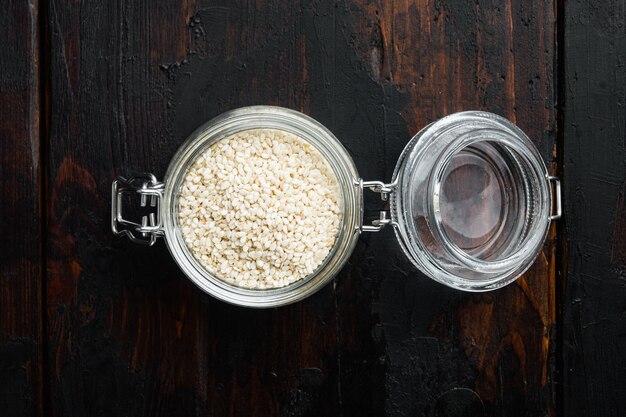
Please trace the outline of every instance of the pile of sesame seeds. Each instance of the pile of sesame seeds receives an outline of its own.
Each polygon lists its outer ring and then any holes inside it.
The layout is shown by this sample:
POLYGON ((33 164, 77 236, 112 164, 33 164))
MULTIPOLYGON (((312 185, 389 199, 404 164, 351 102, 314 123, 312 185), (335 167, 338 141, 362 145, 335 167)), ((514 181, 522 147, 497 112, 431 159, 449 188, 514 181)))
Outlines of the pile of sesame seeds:
POLYGON ((179 223, 184 240, 191 253, 208 272, 231 285, 253 289, 268 289, 282 287, 303 279, 315 272, 328 256, 336 241, 342 218, 342 206, 337 177, 322 154, 310 143, 289 132, 273 129, 258 129, 239 132, 216 142, 202 153, 192 164, 186 173, 178 197, 179 223))

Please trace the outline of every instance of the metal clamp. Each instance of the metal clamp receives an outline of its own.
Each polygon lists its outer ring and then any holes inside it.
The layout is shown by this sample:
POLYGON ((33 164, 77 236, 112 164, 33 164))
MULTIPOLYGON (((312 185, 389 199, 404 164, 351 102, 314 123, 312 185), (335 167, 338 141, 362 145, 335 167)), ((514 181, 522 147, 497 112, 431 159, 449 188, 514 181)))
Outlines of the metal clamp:
POLYGON ((114 234, 127 236, 130 240, 136 243, 150 246, 154 245, 158 237, 163 236, 163 232, 161 210, 161 200, 163 195, 164 183, 158 182, 154 174, 137 174, 127 179, 123 177, 118 177, 112 182, 111 219, 111 228, 114 234), (140 197, 140 207, 154 210, 153 211, 141 217, 141 223, 134 222, 124 218, 123 213, 123 198, 125 194, 138 194, 140 197))
MULTIPOLYGON (((381 200, 388 201, 390 195, 393 191, 396 185, 396 183, 386 184, 381 181, 364 181, 360 178, 356 183, 362 190, 367 189, 380 194, 381 200)), ((371 225, 363 225, 363 206, 362 204, 361 219, 361 223, 359 227, 359 232, 377 232, 383 229, 388 224, 394 225, 395 223, 387 217, 388 213, 387 211, 380 211, 378 219, 372 221, 371 225)))
POLYGON ((561 188, 561 184, 559 178, 555 176, 548 176, 549 183, 554 182, 555 186, 554 195, 555 204, 556 208, 556 213, 548 217, 550 221, 556 220, 561 218, 562 214, 561 188))
POLYGON ((381 181, 366 181, 360 180, 359 186, 360 185, 362 189, 369 188, 373 192, 380 193, 382 201, 387 201, 390 193, 392 193, 395 187, 395 183, 390 184, 386 184, 381 181))

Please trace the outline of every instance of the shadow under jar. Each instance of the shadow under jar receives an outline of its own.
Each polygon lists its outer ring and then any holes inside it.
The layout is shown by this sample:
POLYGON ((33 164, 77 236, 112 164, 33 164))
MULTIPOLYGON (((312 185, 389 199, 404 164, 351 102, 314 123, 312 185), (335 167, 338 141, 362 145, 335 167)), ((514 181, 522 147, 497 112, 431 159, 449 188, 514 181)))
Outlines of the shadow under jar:
POLYGON ((169 251, 181 269, 202 290, 221 300, 238 305, 261 308, 284 305, 298 301, 321 289, 340 271, 352 253, 360 233, 379 231, 389 224, 393 227, 402 249, 413 264, 429 277, 452 288, 468 291, 489 291, 512 282, 530 267, 542 248, 551 222, 561 216, 559 179, 549 176, 544 162, 530 139, 511 122, 494 114, 474 111, 458 113, 443 118, 422 129, 407 145, 398 161, 391 182, 363 181, 359 176, 352 159, 336 137, 317 121, 296 111, 272 106, 251 106, 224 113, 197 129, 174 155, 162 183, 153 174, 142 174, 129 178, 117 177, 112 186, 112 229, 115 234, 127 235, 134 242, 153 245, 158 237, 164 237, 169 251), (268 129, 291 133, 314 147, 328 163, 338 182, 341 222, 332 248, 324 260, 310 275, 280 288, 250 289, 230 284, 202 266, 189 249, 181 233, 178 198, 186 173, 199 156, 217 142, 241 132, 268 129), (390 212, 381 212, 379 218, 366 225, 363 219, 363 190, 369 189, 390 202, 390 212), (139 199, 140 221, 129 220, 125 214, 133 198, 139 199), (551 181, 555 184, 556 200, 553 204, 551 181))

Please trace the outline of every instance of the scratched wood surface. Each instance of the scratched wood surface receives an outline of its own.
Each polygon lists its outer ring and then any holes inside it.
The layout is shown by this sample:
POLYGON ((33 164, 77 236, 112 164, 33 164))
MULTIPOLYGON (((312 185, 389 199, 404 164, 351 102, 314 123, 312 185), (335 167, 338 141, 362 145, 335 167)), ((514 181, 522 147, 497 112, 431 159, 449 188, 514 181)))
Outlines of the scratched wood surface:
POLYGON ((37 2, 33 2, 32 9, 27 3, 18 1, 5 1, 0 4, 0 38, 2 42, 0 49, 0 104, 0 208, 0 413, 4 416, 25 416, 42 415, 43 400, 42 393, 41 294, 41 266, 40 165, 40 136, 39 57, 37 2))
POLYGON ((430 2, 345 0, 337 1, 199 1, 131 0, 107 2, 46 0, 42 5, 3 2, 0 23, 2 63, 0 128, 3 134, 0 175, 4 200, 2 229, 0 313, 0 408, 14 415, 89 416, 255 415, 316 416, 349 416, 554 415, 556 402, 576 393, 555 385, 557 296, 555 230, 533 268, 511 286, 488 294, 467 294, 448 289, 427 279, 405 260, 390 230, 362 237, 347 267, 333 282, 313 297, 289 307, 258 311, 226 305, 199 291, 178 269, 162 243, 147 249, 113 237, 109 229, 110 187, 113 177, 146 170, 162 177, 175 150, 197 126, 224 111, 251 104, 274 104, 301 110, 328 126, 349 150, 363 178, 389 180, 399 154, 412 135, 429 122, 455 111, 484 108, 515 121, 535 142, 553 172, 557 164, 556 81, 556 2, 531 1, 430 2), (39 54, 45 55, 45 69, 40 68, 39 54), (41 166, 45 166, 45 182, 40 181, 41 166))
POLYGON ((536 1, 485 2, 287 1, 248 2, 236 1, 149 1, 83 2, 49 2, 51 102, 47 233, 47 326, 51 414, 60 416, 283 415, 544 415, 553 413, 555 290, 554 239, 550 240, 533 268, 515 284, 494 293, 475 295, 456 292, 426 279, 402 256, 391 231, 363 236, 347 268, 321 292, 297 305, 262 311, 233 307, 206 296, 183 276, 161 243, 153 248, 138 247, 112 236, 108 225, 110 184, 115 176, 143 170, 162 176, 176 149, 198 125, 226 110, 253 104, 281 105, 303 111, 329 127, 350 151, 363 178, 388 180, 403 146, 421 127, 451 112, 481 108, 509 117, 531 136, 552 168, 555 156, 555 4, 536 1))
POLYGON ((564 110, 563 114, 565 199, 568 259, 567 282, 563 306, 561 383, 563 414, 569 416, 626 416, 626 314, 626 203, 626 0, 616 0, 589 3, 577 0, 566 2, 564 21, 564 110))

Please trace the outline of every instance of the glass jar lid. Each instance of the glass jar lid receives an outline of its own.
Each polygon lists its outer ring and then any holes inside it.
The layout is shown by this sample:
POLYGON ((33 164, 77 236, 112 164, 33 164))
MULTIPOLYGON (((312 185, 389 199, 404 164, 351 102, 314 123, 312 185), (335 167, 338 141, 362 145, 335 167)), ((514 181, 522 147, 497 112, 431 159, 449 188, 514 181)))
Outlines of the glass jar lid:
POLYGON ((547 168, 532 141, 516 125, 501 117, 490 113, 473 111, 458 113, 442 118, 423 129, 409 142, 398 161, 390 188, 391 222, 404 253, 417 267, 432 278, 446 285, 468 291, 487 291, 506 285, 517 278, 531 265, 543 246, 552 218, 552 195, 547 168))

